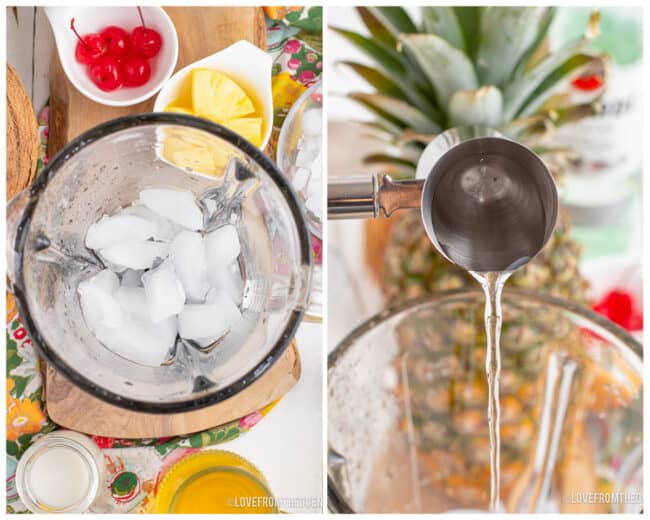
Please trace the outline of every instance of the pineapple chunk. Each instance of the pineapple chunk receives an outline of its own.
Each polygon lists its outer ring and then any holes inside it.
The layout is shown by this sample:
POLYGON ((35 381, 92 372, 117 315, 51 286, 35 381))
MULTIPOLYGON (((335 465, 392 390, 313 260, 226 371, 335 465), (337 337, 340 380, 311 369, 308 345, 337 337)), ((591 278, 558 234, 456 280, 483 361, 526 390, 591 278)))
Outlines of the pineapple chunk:
POLYGON ((196 115, 210 119, 220 121, 244 117, 254 113, 255 108, 250 98, 239 85, 227 76, 215 70, 202 68, 198 68, 191 71, 192 99, 193 110, 196 115))
POLYGON ((181 131, 170 132, 164 140, 163 149, 163 156, 172 163, 181 168, 188 168, 192 171, 220 178, 230 158, 236 155, 233 149, 225 144, 221 145, 215 141, 205 142, 200 136, 193 134, 188 128, 181 131))
POLYGON ((241 118, 225 120, 219 123, 240 135, 256 146, 260 147, 262 140, 262 118, 248 117, 245 118, 241 118))
POLYGON ((182 107, 171 105, 170 105, 165 108, 165 112, 179 113, 182 114, 190 115, 194 115, 194 113, 190 110, 182 107))

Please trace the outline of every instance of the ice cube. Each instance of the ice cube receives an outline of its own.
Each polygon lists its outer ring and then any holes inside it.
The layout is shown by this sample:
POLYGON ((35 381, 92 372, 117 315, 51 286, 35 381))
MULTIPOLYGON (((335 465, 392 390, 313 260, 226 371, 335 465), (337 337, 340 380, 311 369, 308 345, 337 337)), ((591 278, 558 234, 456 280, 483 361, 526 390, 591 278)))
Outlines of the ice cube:
POLYGON ((93 276, 79 283, 79 292, 82 293, 87 290, 96 289, 107 293, 112 294, 119 288, 119 280, 116 274, 107 269, 104 269, 93 276))
POLYGON ((295 190, 299 192, 303 191, 306 187, 310 177, 311 173, 309 169, 301 167, 298 167, 296 170, 292 180, 292 184, 295 190))
POLYGON ((100 328, 96 334, 99 340, 108 348, 114 352, 130 360, 149 366, 158 366, 165 360, 168 353, 174 344, 177 334, 176 316, 171 316, 156 323, 151 319, 146 294, 144 288, 119 286, 115 294, 115 299, 124 316, 124 320, 119 328, 110 330, 100 328))
MULTIPOLYGON (((212 288, 221 290, 226 292, 235 305, 241 305, 243 298, 243 282, 238 262, 234 261, 226 269, 213 269, 208 271, 208 277, 212 288)), ((206 302, 210 294, 211 290, 206 298, 206 302)))
POLYGON ((91 225, 86 232, 85 243, 86 247, 96 250, 103 249, 118 243, 129 241, 143 241, 152 237, 156 229, 156 225, 149 221, 134 215, 118 215, 108 216, 104 215, 101 220, 91 225))
POLYGON ((123 322, 125 318, 118 301, 116 299, 115 294, 118 289, 119 281, 116 275, 109 270, 103 270, 94 276, 81 282, 78 287, 82 312, 88 328, 94 333, 101 327, 106 327, 112 329, 120 326, 123 322))
POLYGON ((159 188, 142 190, 139 195, 140 201, 146 206, 161 216, 174 222, 190 230, 201 230, 203 227, 203 215, 196 202, 194 194, 191 191, 159 188))
POLYGON ((322 217, 322 197, 319 193, 311 196, 306 200, 305 205, 309 211, 311 211, 314 215, 318 217, 322 217))
POLYGON ((121 275, 121 285, 128 287, 142 287, 142 276, 145 270, 140 270, 126 269, 121 275))
POLYGON ((187 231, 183 231, 175 237, 170 246, 170 256, 173 263, 174 269, 183 286, 187 300, 194 303, 203 302, 206 294, 209 288, 207 277, 205 261, 204 242, 200 233, 187 231))
POLYGON ((148 305, 145 289, 141 287, 134 287, 120 286, 115 295, 127 319, 132 319, 142 321, 146 321, 150 319, 150 315, 148 305))
POLYGON ((153 236, 154 240, 161 241, 170 241, 181 231, 185 229, 183 226, 160 215, 141 203, 136 203, 122 210, 122 214, 134 215, 149 221, 153 223, 156 228, 153 236))
POLYGON ((156 259, 166 257, 168 250, 168 244, 159 242, 147 241, 131 241, 114 244, 104 249, 100 250, 100 256, 112 265, 135 269, 147 269, 152 267, 156 259))
POLYGON ((237 321, 242 318, 238 309, 225 292, 212 290, 210 294, 211 302, 202 304, 186 304, 183 310, 178 316, 178 323, 179 335, 183 338, 199 342, 203 346, 212 343, 237 326, 237 321))
POLYGON ((115 330, 112 334, 100 339, 107 348, 129 360, 147 366, 155 367, 161 365, 166 359, 175 342, 177 334, 175 317, 171 317, 155 324, 148 320, 128 319, 120 329, 115 330))
POLYGON ((303 137, 298 144, 298 151, 296 155, 295 163, 297 167, 309 168, 318 156, 320 152, 321 143, 320 142, 321 138, 303 137))
POLYGON ((241 252, 239 238, 236 228, 230 223, 204 235, 206 265, 209 272, 225 268, 235 260, 241 252))
POLYGON ((173 265, 170 261, 165 261, 158 268, 147 271, 142 278, 147 300, 150 316, 153 322, 157 323, 168 317, 179 313, 183 308, 185 301, 185 291, 181 282, 175 272, 173 265))
POLYGON ((228 323, 232 326, 241 318, 241 313, 226 291, 218 289, 211 289, 206 296, 206 303, 216 305, 219 312, 223 314, 228 323))
POLYGON ((310 136, 318 136, 322 135, 322 109, 311 109, 304 112, 302 123, 303 134, 310 136))

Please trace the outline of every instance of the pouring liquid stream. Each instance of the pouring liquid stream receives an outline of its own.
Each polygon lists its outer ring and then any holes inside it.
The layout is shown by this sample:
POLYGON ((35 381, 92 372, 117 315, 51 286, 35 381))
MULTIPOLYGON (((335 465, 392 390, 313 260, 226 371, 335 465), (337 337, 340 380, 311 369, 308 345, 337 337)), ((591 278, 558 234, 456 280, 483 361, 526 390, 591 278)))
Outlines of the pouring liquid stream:
POLYGON ((490 449, 490 496, 489 511, 494 513, 498 511, 500 496, 500 414, 499 391, 499 379, 501 367, 500 336, 502 320, 501 300, 503 285, 512 272, 505 272, 471 273, 482 285, 485 296, 485 311, 486 359, 486 370, 488 393, 488 405, 487 412, 490 449))

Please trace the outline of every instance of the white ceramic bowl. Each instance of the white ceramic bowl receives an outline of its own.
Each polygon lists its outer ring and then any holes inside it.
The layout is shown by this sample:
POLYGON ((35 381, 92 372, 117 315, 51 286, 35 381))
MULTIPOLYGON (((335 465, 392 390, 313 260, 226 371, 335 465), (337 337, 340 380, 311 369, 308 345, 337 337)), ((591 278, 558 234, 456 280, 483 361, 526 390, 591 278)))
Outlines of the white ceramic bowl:
POLYGON ((80 35, 97 32, 110 25, 116 25, 123 28, 129 33, 141 23, 137 8, 133 7, 46 7, 45 11, 53 30, 62 67, 68 78, 80 92, 97 103, 113 106, 128 106, 142 102, 158 92, 171 75, 176 65, 178 54, 178 38, 172 21, 161 7, 141 7, 146 26, 154 29, 159 32, 162 38, 162 46, 159 54, 148 61, 151 67, 151 77, 145 85, 138 87, 120 88, 110 92, 104 92, 95 85, 87 74, 87 66, 79 63, 75 59, 75 50, 78 40, 70 28, 70 19, 75 18, 75 27, 80 35))
POLYGON ((264 121, 264 133, 260 148, 264 149, 268 143, 272 131, 273 113, 271 83, 271 75, 272 59, 266 52, 247 41, 241 40, 212 55, 190 64, 174 74, 166 83, 158 95, 154 105, 154 112, 162 112, 172 102, 178 98, 181 88, 193 68, 209 68, 222 72, 251 91, 261 105, 261 110, 264 121))

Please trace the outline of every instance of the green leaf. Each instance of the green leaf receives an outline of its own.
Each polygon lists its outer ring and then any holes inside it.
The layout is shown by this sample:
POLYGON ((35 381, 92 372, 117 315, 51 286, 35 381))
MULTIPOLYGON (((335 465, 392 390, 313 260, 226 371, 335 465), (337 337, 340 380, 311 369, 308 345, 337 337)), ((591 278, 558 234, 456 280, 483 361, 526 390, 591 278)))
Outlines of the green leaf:
POLYGON ((393 36, 397 39, 400 34, 411 33, 416 33, 419 31, 404 8, 396 6, 386 6, 384 7, 372 7, 370 8, 378 19, 392 32, 393 36))
POLYGON ((473 60, 475 58, 478 47, 481 11, 482 8, 473 6, 458 6, 452 8, 456 15, 463 37, 465 51, 469 58, 473 60))
POLYGON ((229 441, 233 439, 238 437, 240 433, 239 428, 234 427, 228 430, 224 438, 224 441, 229 441))
MULTIPOLYGON (((529 106, 541 92, 538 88, 542 85, 549 85, 547 79, 556 78, 555 84, 561 79, 560 75, 563 71, 565 77, 586 62, 595 59, 581 53, 589 41, 582 39, 570 43, 542 60, 524 75, 516 79, 504 89, 504 121, 508 121, 522 114, 525 108, 529 106), (576 56, 582 57, 575 61, 576 56)), ((528 113, 533 112, 529 109, 528 113)))
POLYGON ((12 354, 7 353, 6 365, 7 373, 8 375, 23 362, 22 358, 14 351, 12 354))
POLYGON ((368 155, 363 158, 363 164, 391 164, 413 168, 415 168, 416 164, 409 160, 401 157, 394 156, 389 154, 381 153, 377 153, 368 155))
POLYGON ((6 448, 7 454, 12 456, 17 457, 17 456, 19 452, 19 448, 17 443, 13 441, 7 441, 6 446, 6 448))
POLYGON ((404 50, 412 55, 426 75, 436 94, 438 104, 443 107, 447 107, 449 100, 456 90, 475 90, 479 86, 472 63, 463 52, 453 47, 445 40, 436 35, 424 34, 417 35, 405 35, 401 37, 404 50))
POLYGON ((404 93, 397 84, 388 77, 376 69, 362 64, 349 61, 342 61, 341 64, 350 68, 370 85, 376 89, 378 93, 389 96, 401 98, 405 97, 404 93))
POLYGON ((483 11, 481 19, 480 41, 476 59, 478 76, 483 84, 502 86, 511 78, 517 65, 524 54, 537 39, 539 25, 548 9, 544 7, 528 7, 500 6, 498 7, 486 7, 483 11))
POLYGON ((388 28, 384 24, 381 20, 376 17, 372 9, 368 7, 356 7, 357 12, 371 35, 377 40, 389 47, 394 48, 396 44, 396 38, 388 28))
POLYGON ((341 36, 376 62, 387 72, 404 75, 408 72, 397 51, 371 39, 354 32, 339 28, 331 27, 333 31, 341 36))
MULTIPOLYGON (((366 163, 369 164, 373 164, 381 168, 383 173, 389 174, 395 179, 405 179, 414 178, 415 171, 415 167, 398 162, 390 161, 385 162, 379 161, 372 161, 372 159, 366 163)), ((366 162, 366 158, 364 158, 364 163, 366 162)), ((374 156, 367 156, 371 158, 374 156)))
POLYGON ((437 35, 441 37, 454 47, 461 50, 465 50, 465 43, 460 25, 456 13, 452 7, 438 6, 421 7, 424 30, 428 33, 437 35))
POLYGON ((21 434, 17 439, 18 444, 22 446, 22 447, 26 447, 30 442, 30 441, 34 434, 21 434))
POLYGON ((19 376, 11 376, 15 384, 13 391, 14 395, 18 398, 21 398, 30 379, 29 377, 19 376))
POLYGON ((430 116, 435 121, 439 121, 441 116, 440 112, 432 102, 420 93, 404 75, 398 75, 390 76, 379 71, 371 67, 357 63, 346 61, 341 63, 349 67, 373 87, 381 94, 402 99, 406 101, 430 116))
POLYGON ((460 125, 477 125, 496 128, 501 122, 503 99, 500 90, 494 86, 484 86, 477 90, 469 91, 456 91, 449 102, 449 115, 450 123, 455 126, 460 125))
POLYGON ((189 442, 191 447, 196 448, 202 447, 203 443, 202 442, 202 438, 201 434, 195 434, 189 437, 189 442))
POLYGON ((6 348, 8 353, 13 353, 17 352, 17 343, 11 337, 8 331, 6 331, 6 348))
POLYGON ((515 69, 514 77, 518 77, 525 74, 530 65, 532 60, 540 46, 546 37, 549 28, 554 18, 557 11, 557 7, 548 7, 543 17, 538 26, 537 37, 528 49, 522 56, 515 69))
POLYGON ((418 132, 425 133, 436 133, 440 132, 440 127, 433 121, 418 109, 401 100, 377 94, 357 93, 351 93, 349 97, 379 113, 384 117, 393 122, 397 125, 406 128, 410 128, 418 132))

